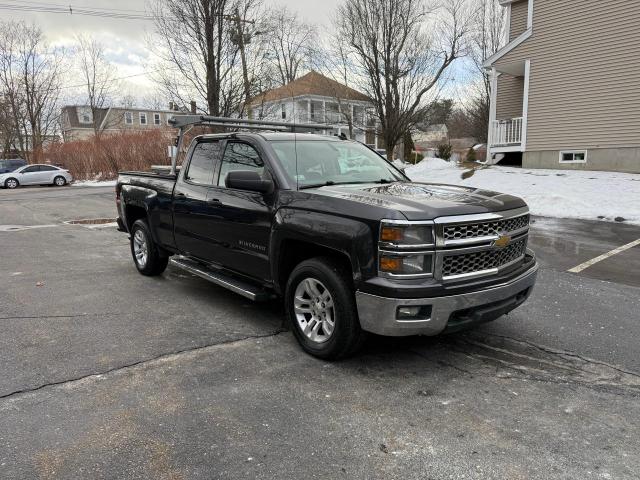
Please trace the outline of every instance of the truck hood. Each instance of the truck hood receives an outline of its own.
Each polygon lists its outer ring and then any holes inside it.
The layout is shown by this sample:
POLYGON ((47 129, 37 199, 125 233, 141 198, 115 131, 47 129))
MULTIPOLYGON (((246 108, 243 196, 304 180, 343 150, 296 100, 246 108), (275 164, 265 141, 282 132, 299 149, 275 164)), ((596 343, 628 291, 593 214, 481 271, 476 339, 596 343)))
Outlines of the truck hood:
POLYGON ((400 211, 410 220, 430 220, 442 216, 484 213, 514 209, 527 206, 525 202, 519 198, 511 195, 468 187, 451 185, 408 182, 396 182, 388 184, 356 184, 319 187, 308 191, 319 195, 328 196, 400 211))

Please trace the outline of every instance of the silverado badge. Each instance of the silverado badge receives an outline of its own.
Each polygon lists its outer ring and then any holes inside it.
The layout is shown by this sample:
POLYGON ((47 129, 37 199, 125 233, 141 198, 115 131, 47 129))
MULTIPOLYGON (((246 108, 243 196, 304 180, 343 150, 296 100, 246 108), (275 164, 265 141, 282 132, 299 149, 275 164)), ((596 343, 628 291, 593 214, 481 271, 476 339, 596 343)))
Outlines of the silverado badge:
POLYGON ((497 238, 494 242, 494 246, 498 247, 499 248, 503 248, 507 246, 511 243, 511 237, 507 235, 503 234, 501 234, 498 239, 497 238))

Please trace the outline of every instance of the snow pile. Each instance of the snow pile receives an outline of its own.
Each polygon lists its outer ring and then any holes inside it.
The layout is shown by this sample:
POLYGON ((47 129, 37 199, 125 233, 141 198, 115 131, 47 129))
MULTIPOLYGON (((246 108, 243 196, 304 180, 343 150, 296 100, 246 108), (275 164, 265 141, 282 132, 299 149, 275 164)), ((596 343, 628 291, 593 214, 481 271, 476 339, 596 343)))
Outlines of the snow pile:
POLYGON ((454 162, 449 162, 435 158, 426 158, 417 165, 408 167, 404 172, 414 181, 434 183, 442 183, 467 186, 507 193, 522 197, 528 204, 533 214, 542 216, 596 220, 601 219, 611 221, 619 217, 624 218, 626 222, 640 225, 640 174, 629 174, 612 172, 529 169, 495 166, 479 168, 475 170, 461 168, 454 162))

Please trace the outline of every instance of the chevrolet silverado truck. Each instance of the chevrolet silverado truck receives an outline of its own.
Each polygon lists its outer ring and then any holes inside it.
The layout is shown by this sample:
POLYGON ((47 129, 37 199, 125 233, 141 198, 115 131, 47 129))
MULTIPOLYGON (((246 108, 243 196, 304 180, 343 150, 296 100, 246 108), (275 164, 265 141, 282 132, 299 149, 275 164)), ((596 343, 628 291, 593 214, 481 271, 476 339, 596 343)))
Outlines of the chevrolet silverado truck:
POLYGON ((295 131, 290 124, 219 119, 215 117, 180 116, 173 119, 174 126, 179 127, 178 152, 188 125, 264 129, 199 135, 191 143, 178 172, 176 153, 171 170, 166 173, 121 172, 116 187, 119 229, 129 234, 133 261, 141 275, 161 275, 169 263, 258 302, 282 297, 291 329, 304 350, 320 358, 337 359, 354 353, 369 333, 389 336, 432 335, 455 331, 495 319, 520 306, 531 294, 538 268, 534 254, 527 247, 530 214, 524 200, 510 195, 459 186, 412 182, 406 175, 364 144, 333 136, 295 131))

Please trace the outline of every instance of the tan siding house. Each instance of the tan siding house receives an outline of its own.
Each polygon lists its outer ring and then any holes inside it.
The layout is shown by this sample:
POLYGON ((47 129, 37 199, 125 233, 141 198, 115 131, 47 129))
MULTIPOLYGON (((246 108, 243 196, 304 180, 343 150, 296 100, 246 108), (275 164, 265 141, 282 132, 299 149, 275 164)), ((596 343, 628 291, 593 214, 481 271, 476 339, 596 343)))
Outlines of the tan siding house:
POLYGON ((141 131, 155 129, 167 129, 169 119, 175 115, 183 112, 175 109, 163 110, 155 110, 135 108, 115 107, 97 109, 94 113, 89 106, 66 106, 62 108, 61 127, 64 141, 82 140, 94 136, 96 129, 101 133, 114 133, 126 131, 141 131))
POLYGON ((488 155, 495 160, 497 155, 522 154, 523 167, 564 168, 640 172, 640 87, 637 79, 640 74, 640 27, 640 3, 626 0, 610 0, 603 2, 588 0, 501 0, 511 13, 510 42, 484 64, 492 73, 492 100, 488 155), (514 37, 514 25, 520 25, 526 8, 526 29, 514 37))

